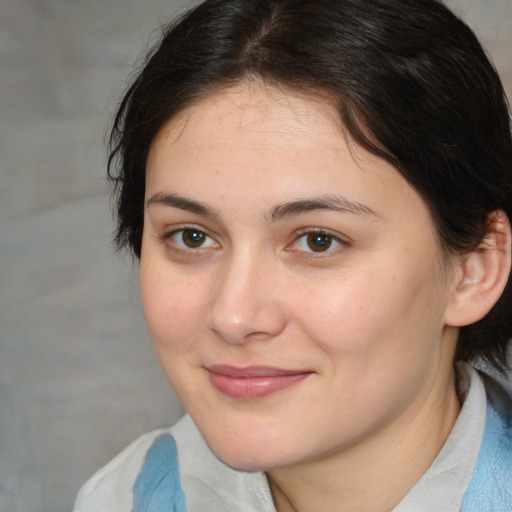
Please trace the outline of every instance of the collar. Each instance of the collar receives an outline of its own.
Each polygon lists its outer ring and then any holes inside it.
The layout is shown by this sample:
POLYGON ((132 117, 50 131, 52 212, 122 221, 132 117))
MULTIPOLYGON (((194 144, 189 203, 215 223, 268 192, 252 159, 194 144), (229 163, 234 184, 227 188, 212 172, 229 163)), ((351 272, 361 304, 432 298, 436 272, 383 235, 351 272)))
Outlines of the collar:
POLYGON ((467 364, 459 363, 456 368, 459 398, 463 404, 455 424, 443 447, 431 466, 392 512, 457 512, 461 510, 464 494, 470 483, 477 463, 485 427, 486 413, 486 393, 482 379, 476 370, 467 364))

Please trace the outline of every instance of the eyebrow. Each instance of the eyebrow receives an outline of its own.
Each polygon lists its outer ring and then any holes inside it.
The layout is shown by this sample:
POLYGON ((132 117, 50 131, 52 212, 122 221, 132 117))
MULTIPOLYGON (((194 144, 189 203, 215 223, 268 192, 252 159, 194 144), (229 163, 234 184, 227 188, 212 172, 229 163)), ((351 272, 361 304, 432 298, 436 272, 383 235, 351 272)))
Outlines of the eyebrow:
POLYGON ((303 214, 314 211, 324 210, 359 215, 365 215, 379 218, 383 217, 372 209, 365 205, 345 197, 336 195, 323 195, 318 197, 307 199, 288 202, 273 207, 270 212, 270 219, 273 221, 281 220, 288 217, 303 214))
POLYGON ((211 207, 201 202, 189 199, 173 193, 157 193, 148 199, 146 203, 148 207, 153 204, 175 208, 190 212, 201 216, 217 218, 221 216, 211 207))
MULTIPOLYGON (((382 216, 369 207, 356 201, 350 199, 343 196, 335 195, 323 195, 317 197, 286 202, 272 207, 268 215, 270 221, 275 222, 286 218, 303 214, 314 211, 332 211, 357 215, 364 215, 378 218, 382 218, 382 216)), ((215 218, 220 218, 220 214, 214 209, 204 203, 194 200, 172 193, 156 193, 146 201, 147 207, 154 204, 178 209, 190 212, 197 215, 215 218)))

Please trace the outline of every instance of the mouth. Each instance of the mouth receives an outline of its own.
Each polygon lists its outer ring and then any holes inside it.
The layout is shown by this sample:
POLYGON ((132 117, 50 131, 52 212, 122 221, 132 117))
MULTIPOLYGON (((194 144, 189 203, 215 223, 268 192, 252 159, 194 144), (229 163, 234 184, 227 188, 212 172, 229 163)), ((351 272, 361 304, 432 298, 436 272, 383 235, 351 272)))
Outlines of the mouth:
POLYGON ((276 368, 259 366, 245 367, 242 368, 224 365, 215 365, 210 367, 206 368, 209 372, 211 383, 219 392, 232 398, 243 399, 247 400, 252 399, 261 398, 288 388, 302 381, 314 373, 310 371, 300 370, 288 370, 276 368))

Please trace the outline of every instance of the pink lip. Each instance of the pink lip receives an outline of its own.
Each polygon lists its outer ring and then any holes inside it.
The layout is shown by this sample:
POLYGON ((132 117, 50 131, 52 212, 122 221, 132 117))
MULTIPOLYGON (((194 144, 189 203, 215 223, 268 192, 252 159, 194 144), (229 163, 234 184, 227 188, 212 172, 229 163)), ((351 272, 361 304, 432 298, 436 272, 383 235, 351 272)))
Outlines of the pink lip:
POLYGON ((313 373, 312 371, 294 370, 285 370, 276 368, 256 366, 241 368, 223 365, 216 365, 207 368, 210 374, 210 378, 213 385, 217 390, 226 395, 234 398, 243 399, 251 399, 260 398, 274 393, 289 387, 303 380, 313 373))

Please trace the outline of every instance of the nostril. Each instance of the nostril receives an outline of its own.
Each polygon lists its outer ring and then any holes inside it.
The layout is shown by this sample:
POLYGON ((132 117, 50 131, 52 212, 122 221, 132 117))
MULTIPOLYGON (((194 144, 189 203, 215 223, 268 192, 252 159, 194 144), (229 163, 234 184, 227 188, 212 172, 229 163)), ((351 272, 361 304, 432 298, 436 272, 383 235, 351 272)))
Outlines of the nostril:
POLYGON ((270 338, 271 337, 273 337, 273 334, 268 332, 258 331, 260 332, 252 332, 245 336, 245 340, 249 341, 250 340, 261 340, 263 341, 270 338))

